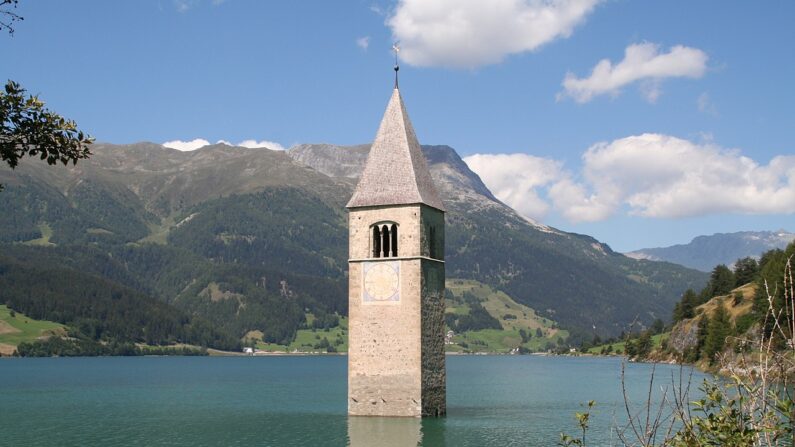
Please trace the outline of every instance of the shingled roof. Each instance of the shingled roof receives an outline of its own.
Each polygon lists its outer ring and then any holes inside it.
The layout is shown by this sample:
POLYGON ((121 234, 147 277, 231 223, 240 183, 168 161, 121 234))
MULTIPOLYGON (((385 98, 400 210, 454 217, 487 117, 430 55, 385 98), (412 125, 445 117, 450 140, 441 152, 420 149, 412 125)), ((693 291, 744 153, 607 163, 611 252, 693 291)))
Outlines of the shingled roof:
POLYGON ((371 147, 365 167, 352 197, 347 205, 348 208, 406 204, 423 204, 444 211, 443 205, 435 188, 423 154, 410 121, 398 88, 395 88, 386 110, 374 142, 371 147))

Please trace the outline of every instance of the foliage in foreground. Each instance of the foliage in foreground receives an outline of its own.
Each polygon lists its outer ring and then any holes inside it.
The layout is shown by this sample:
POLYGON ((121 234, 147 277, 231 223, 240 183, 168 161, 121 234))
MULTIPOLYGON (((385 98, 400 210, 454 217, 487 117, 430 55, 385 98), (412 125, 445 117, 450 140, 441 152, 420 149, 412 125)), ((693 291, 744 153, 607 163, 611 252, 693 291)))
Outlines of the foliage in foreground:
MULTIPOLYGON (((9 79, 3 91, 0 91, 0 159, 8 164, 12 169, 16 167, 20 158, 27 156, 38 156, 51 165, 61 162, 65 164, 87 158, 91 155, 89 145, 93 143, 93 138, 79 130, 75 122, 46 109, 44 103, 36 96, 27 96, 25 88, 9 79)), ((6 31, 12 36, 15 30, 14 23, 25 19, 15 12, 19 0, 0 0, 0 32, 6 31)))
POLYGON ((9 80, 0 94, 0 158, 13 169, 18 165, 19 159, 25 156, 38 157, 51 165, 61 162, 65 164, 87 158, 91 155, 89 148, 94 139, 78 129, 76 123, 61 116, 45 108, 44 103, 35 96, 27 96, 24 88, 14 81, 9 80))
MULTIPOLYGON (((705 397, 689 403, 677 401, 668 420, 678 422, 680 427, 676 432, 672 431, 674 423, 664 426, 666 421, 659 417, 664 413, 657 413, 658 419, 648 421, 643 426, 639 416, 631 417, 627 425, 618 429, 618 436, 622 446, 663 446, 678 447, 711 446, 734 447, 791 445, 792 439, 792 422, 782 415, 790 413, 791 401, 785 402, 775 392, 769 397, 780 406, 755 413, 748 410, 753 400, 745 393, 736 394, 739 384, 735 382, 722 386, 717 383, 705 380, 699 389, 705 397), (656 439, 667 426, 668 431, 660 437, 664 439, 657 444, 656 439)), ((585 446, 587 431, 589 427, 590 412, 594 406, 594 402, 590 401, 586 412, 575 414, 581 433, 576 437, 561 433, 559 446, 585 446)))
MULTIPOLYGON (((690 380, 672 383, 664 388, 661 403, 655 406, 651 401, 651 391, 654 384, 654 372, 649 382, 649 397, 637 412, 624 394, 627 422, 623 427, 616 427, 621 445, 650 447, 654 446, 679 447, 703 446, 750 447, 795 446, 795 399, 792 378, 795 367, 795 288, 793 284, 792 263, 793 256, 788 256, 783 269, 782 282, 772 287, 765 283, 764 294, 767 306, 758 335, 735 340, 741 346, 745 346, 738 361, 728 362, 725 356, 719 356, 719 360, 730 374, 730 380, 705 380, 700 388, 703 397, 692 402, 689 395, 690 380)), ((578 437, 561 434, 560 446, 585 446, 590 410, 594 405, 590 403, 588 412, 576 414, 581 433, 578 437)))

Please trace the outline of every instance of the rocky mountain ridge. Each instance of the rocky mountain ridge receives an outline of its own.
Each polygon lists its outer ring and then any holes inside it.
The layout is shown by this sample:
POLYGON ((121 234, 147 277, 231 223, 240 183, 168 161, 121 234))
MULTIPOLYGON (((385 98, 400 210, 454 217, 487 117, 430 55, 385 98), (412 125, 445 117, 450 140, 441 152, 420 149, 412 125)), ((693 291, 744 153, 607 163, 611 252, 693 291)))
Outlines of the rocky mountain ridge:
POLYGON ((628 257, 656 261, 667 261, 703 271, 710 271, 715 265, 722 264, 730 266, 738 259, 750 256, 755 257, 768 250, 776 248, 782 249, 795 239, 795 233, 781 229, 776 231, 747 231, 699 236, 687 244, 680 244, 667 247, 647 248, 625 253, 628 257))

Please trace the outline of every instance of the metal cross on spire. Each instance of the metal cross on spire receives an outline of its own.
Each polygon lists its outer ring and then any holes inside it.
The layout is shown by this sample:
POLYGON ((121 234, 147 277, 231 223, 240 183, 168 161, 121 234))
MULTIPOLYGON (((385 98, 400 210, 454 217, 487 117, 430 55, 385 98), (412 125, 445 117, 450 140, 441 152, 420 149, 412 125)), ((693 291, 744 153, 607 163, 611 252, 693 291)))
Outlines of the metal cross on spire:
POLYGON ((392 51, 394 52, 395 58, 395 63, 394 67, 395 75, 395 89, 398 89, 398 73, 399 69, 398 56, 399 50, 400 52, 399 42, 395 42, 392 46, 392 51))

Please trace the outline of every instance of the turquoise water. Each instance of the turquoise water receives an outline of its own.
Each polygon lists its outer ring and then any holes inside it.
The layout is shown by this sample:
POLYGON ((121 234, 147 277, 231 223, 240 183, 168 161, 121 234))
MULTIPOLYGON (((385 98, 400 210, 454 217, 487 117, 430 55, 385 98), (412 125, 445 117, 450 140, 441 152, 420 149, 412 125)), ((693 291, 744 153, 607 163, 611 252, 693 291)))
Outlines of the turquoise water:
MULTIPOLYGON (((557 443, 560 432, 577 433, 574 415, 587 400, 597 400, 588 445, 618 445, 613 427, 625 419, 620 378, 621 360, 617 358, 584 358, 524 356, 448 356, 448 417, 439 419, 347 418, 346 413, 346 356, 309 356, 305 357, 174 357, 3 359, 0 363, 0 446, 457 446, 551 446, 557 443)), ((632 401, 645 402, 652 364, 628 364, 626 380, 632 401)), ((672 375, 679 376, 679 367, 658 364, 656 373, 661 385, 669 384, 672 375)), ((693 384, 701 383, 701 375, 695 374, 693 384)), ((659 386, 655 385, 655 394, 659 400, 659 386)))

